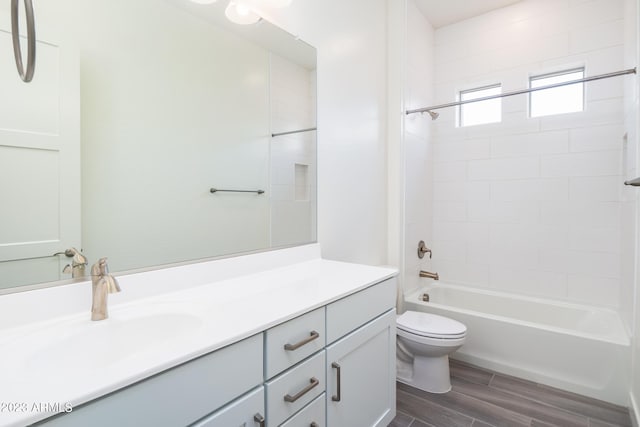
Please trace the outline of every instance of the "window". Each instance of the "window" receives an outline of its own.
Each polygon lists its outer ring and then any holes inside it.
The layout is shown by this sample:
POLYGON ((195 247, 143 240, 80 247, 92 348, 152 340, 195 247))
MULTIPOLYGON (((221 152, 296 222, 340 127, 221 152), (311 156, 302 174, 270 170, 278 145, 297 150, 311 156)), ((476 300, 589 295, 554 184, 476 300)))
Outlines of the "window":
MULTIPOLYGON (((502 103, 500 98, 481 101, 460 105, 459 114, 459 125, 463 127, 491 123, 500 122, 502 113, 502 103)), ((488 86, 469 90, 461 91, 459 97, 460 101, 476 99, 494 95, 499 95, 502 89, 500 84, 496 85, 488 86)))
MULTIPOLYGON (((550 115, 582 111, 584 110, 584 83, 579 83, 559 87, 532 92, 530 94, 530 113, 531 117, 538 117, 550 115)), ((549 74, 530 77, 530 88, 534 88, 544 86, 576 80, 584 78, 584 68, 549 74)))

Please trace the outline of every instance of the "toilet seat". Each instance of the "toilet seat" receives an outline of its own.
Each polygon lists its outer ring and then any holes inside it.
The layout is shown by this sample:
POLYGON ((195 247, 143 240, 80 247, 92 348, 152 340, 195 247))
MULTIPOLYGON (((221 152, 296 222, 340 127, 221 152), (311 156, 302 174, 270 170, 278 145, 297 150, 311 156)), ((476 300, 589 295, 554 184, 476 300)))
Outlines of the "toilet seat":
POLYGON ((396 318, 396 324, 398 329, 411 334, 426 338, 449 339, 458 339, 466 337, 466 326, 458 321, 434 314, 412 311, 407 311, 396 318))

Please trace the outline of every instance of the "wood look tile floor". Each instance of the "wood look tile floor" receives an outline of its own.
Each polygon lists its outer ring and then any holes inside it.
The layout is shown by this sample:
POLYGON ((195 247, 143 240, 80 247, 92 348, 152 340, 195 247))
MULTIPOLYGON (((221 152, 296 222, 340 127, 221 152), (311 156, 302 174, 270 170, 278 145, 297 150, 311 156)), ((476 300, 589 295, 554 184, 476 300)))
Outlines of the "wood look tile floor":
POLYGON ((480 368, 452 360, 450 364, 453 390, 445 394, 436 394, 428 393, 401 383, 397 383, 397 416, 388 427, 553 427, 632 427, 628 409, 590 398, 480 368))

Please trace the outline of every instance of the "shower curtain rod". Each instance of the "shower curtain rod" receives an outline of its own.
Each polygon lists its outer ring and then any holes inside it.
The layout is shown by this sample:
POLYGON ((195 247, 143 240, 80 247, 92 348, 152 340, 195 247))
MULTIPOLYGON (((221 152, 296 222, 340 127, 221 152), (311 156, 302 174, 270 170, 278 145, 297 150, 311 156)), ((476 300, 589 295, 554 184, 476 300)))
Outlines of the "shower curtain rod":
POLYGON ((553 84, 532 88, 502 93, 502 94, 487 96, 479 98, 443 104, 433 106, 429 107, 409 110, 405 111, 407 115, 417 113, 430 113, 434 121, 437 117, 439 115, 431 110, 434 110, 457 106, 470 103, 483 101, 523 94, 529 93, 542 90, 549 89, 580 83, 593 81, 630 74, 636 74, 636 68, 604 74, 593 76, 571 81, 553 84))

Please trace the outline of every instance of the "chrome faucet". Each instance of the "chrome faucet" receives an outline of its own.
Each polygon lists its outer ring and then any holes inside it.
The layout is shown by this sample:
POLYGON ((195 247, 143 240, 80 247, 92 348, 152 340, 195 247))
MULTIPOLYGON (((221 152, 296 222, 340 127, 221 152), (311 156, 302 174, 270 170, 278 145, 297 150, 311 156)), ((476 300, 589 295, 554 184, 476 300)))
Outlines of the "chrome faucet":
POLYGON ((430 278, 435 280, 439 280, 439 276, 437 272, 435 273, 430 272, 421 270, 419 274, 420 277, 423 278, 430 278))
POLYGON ((107 258, 102 258, 91 267, 92 289, 92 299, 91 320, 96 321, 108 318, 107 302, 109 293, 120 292, 120 287, 115 277, 108 273, 107 258))
POLYGON ((59 255, 63 254, 67 257, 72 259, 71 265, 67 264, 63 269, 63 273, 72 275, 72 279, 73 278, 85 277, 85 268, 88 264, 87 258, 79 251, 73 247, 68 249, 63 252, 59 252, 53 255, 59 255))

